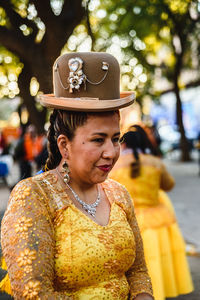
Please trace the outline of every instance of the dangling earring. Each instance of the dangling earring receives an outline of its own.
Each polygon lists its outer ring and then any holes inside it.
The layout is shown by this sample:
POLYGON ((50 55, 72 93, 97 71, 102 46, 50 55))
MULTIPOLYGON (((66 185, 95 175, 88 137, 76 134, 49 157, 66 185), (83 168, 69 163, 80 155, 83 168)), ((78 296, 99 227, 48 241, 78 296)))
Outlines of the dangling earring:
POLYGON ((69 167, 66 161, 65 160, 62 166, 62 169, 61 173, 65 173, 64 178, 65 179, 63 179, 65 183, 69 183, 70 179, 69 173, 70 173, 69 167))

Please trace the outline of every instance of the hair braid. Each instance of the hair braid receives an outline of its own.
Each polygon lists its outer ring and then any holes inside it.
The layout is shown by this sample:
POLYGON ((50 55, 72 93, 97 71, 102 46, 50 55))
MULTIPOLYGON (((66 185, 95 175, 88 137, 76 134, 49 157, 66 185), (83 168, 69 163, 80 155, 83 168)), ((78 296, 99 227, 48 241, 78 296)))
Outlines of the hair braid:
POLYGON ((135 130, 133 131, 128 131, 127 134, 126 132, 122 138, 123 142, 125 143, 128 148, 132 149, 133 153, 134 160, 135 161, 130 164, 131 168, 131 177, 134 178, 138 177, 140 174, 140 165, 141 167, 140 160, 138 150, 138 149, 141 150, 140 137, 137 131, 135 130))
POLYGON ((50 117, 50 125, 49 127, 47 136, 48 142, 47 146, 48 150, 48 158, 46 162, 47 168, 50 169, 54 169, 59 163, 61 159, 61 155, 59 149, 57 145, 57 139, 54 126, 55 126, 55 122, 57 117, 58 111, 56 110, 54 110, 50 117))

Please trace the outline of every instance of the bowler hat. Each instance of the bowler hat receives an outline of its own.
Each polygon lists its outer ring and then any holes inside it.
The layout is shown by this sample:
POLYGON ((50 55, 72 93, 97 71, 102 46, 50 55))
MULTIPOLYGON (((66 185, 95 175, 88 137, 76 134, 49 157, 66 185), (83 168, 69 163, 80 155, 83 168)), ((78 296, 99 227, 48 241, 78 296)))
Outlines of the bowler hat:
POLYGON ((65 54, 57 58, 53 66, 53 82, 54 94, 43 94, 39 96, 40 103, 44 106, 59 109, 81 111, 106 111, 118 109, 129 105, 133 103, 135 98, 135 92, 124 92, 120 93, 120 71, 119 64, 115 57, 110 54, 102 52, 76 52, 65 54))

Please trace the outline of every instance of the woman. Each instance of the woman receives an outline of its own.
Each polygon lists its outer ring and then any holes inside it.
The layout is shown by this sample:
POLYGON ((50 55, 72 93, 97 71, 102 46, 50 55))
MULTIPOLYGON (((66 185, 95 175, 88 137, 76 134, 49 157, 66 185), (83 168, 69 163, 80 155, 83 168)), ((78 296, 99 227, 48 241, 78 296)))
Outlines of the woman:
POLYGON ((125 299, 152 300, 151 282, 146 269, 143 253, 142 242, 129 195, 121 185, 111 180, 105 180, 119 156, 119 114, 118 109, 133 103, 134 95, 130 93, 121 98, 119 94, 119 65, 114 57, 105 53, 70 53, 57 58, 53 68, 54 82, 54 95, 43 95, 40 100, 43 105, 54 108, 50 118, 50 126, 48 132, 48 147, 49 155, 46 166, 49 171, 20 182, 13 190, 2 224, 2 246, 12 290, 15 299, 77 299, 81 300, 98 299, 125 299))
POLYGON ((167 297, 175 297, 180 294, 184 294, 192 292, 193 286, 185 254, 185 245, 174 214, 173 208, 166 194, 160 190, 168 191, 174 187, 174 180, 168 172, 161 160, 155 156, 155 151, 145 131, 138 125, 134 125, 122 138, 122 152, 120 158, 109 176, 125 186, 134 200, 134 204, 136 216, 143 240, 145 257, 150 277, 151 277, 155 300, 163 300, 167 297))

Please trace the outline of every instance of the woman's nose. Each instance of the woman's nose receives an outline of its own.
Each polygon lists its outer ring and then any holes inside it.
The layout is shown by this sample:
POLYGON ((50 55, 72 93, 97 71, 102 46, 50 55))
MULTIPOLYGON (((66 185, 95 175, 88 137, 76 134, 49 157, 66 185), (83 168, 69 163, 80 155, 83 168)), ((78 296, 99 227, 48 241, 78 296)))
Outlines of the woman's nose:
POLYGON ((102 154, 103 158, 106 158, 113 159, 116 155, 117 150, 115 144, 114 146, 113 142, 107 142, 105 146, 104 150, 102 154))

